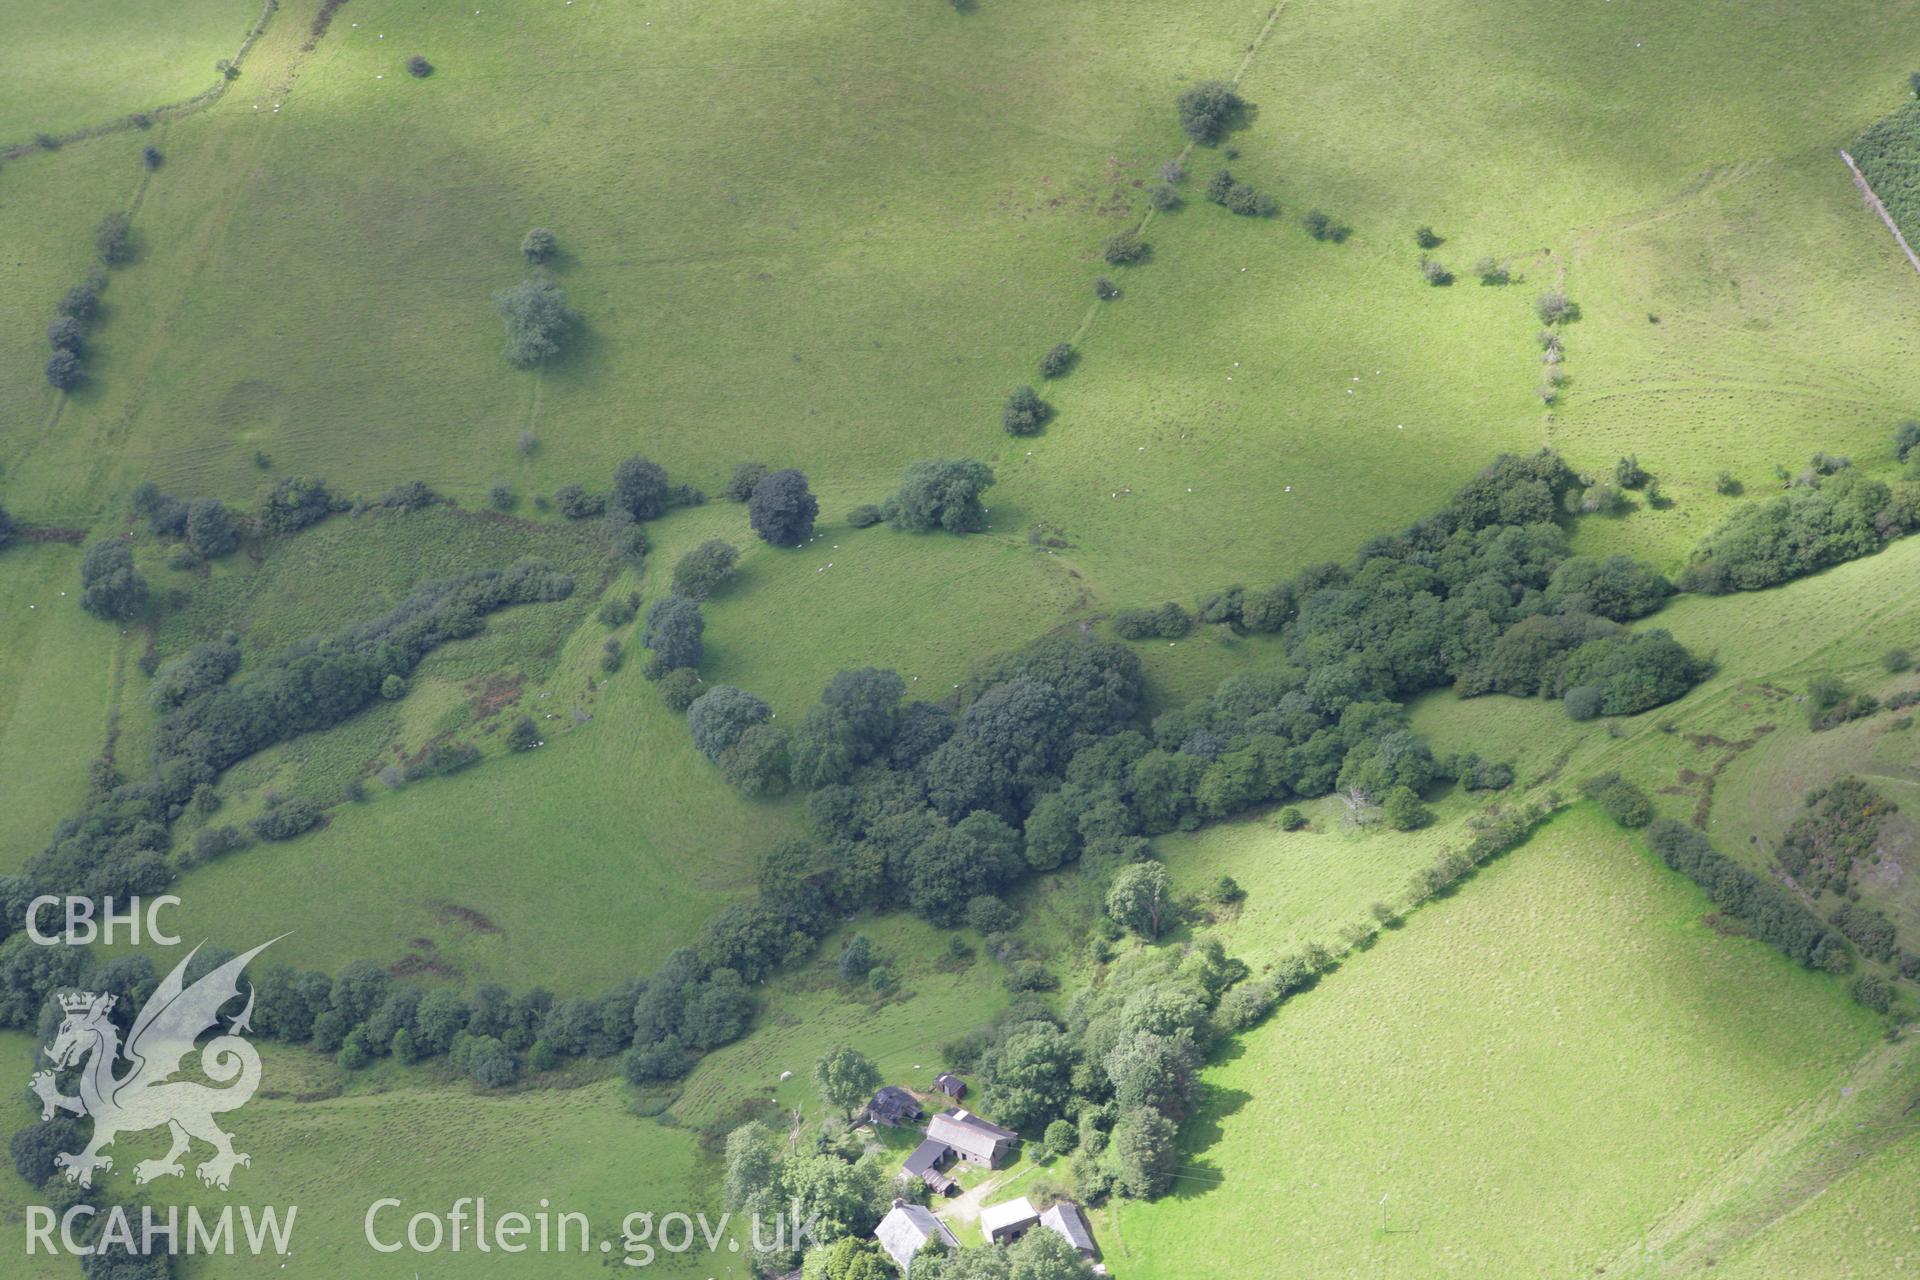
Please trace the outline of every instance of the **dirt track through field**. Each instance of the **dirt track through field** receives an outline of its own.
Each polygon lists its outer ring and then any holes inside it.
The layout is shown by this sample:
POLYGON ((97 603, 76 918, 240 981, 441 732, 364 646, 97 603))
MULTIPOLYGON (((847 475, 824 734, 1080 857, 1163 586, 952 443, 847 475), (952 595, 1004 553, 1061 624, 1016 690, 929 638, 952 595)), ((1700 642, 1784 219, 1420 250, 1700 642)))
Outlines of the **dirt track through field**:
MULTIPOLYGON (((152 123, 180 119, 212 106, 225 94, 235 78, 223 72, 218 80, 207 89, 187 99, 165 104, 52 136, 56 147, 71 145, 114 134, 149 127, 152 123), (139 121, 144 117, 148 123, 143 125, 139 121)), ((260 14, 241 42, 232 58, 226 60, 236 72, 278 8, 278 0, 265 0, 260 14)), ((36 139, 0 147, 0 159, 11 159, 39 149, 45 145, 36 139)))

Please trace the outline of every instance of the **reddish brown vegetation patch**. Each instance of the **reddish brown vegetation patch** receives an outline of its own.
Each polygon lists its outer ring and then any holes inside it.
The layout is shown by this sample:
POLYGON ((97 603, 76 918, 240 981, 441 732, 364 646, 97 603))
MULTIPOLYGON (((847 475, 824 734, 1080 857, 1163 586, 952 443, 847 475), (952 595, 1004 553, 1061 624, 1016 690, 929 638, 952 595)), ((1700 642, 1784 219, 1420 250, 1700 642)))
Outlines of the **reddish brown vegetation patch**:
POLYGON ((464 687, 477 717, 483 719, 518 701, 521 695, 524 677, 517 673, 496 673, 469 680, 464 687))
POLYGON ((442 902, 434 904, 435 916, 444 924, 458 924, 479 933, 492 935, 504 932, 483 913, 475 909, 451 903, 442 902))
POLYGON ((455 980, 461 976, 461 970, 448 962, 435 957, 409 955, 387 966, 388 975, 396 980, 418 977, 429 977, 447 980, 455 980))

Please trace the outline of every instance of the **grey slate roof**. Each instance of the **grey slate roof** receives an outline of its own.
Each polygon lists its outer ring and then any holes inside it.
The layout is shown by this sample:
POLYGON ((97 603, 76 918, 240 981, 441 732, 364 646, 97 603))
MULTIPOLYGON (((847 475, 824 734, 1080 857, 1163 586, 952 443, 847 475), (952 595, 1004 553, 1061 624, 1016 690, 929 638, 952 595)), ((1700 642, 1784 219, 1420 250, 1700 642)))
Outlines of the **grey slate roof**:
POLYGON ((918 1145, 905 1161, 903 1166, 904 1172, 911 1176, 922 1177, 928 1172, 934 1170, 949 1153, 949 1149, 945 1143, 929 1137, 918 1145))
POLYGON ((914 1255, 930 1241, 939 1240, 947 1249, 958 1249, 958 1242, 949 1229, 927 1208, 896 1200, 893 1207, 875 1229, 875 1238, 902 1271, 906 1271, 914 1255))
POLYGON ((1093 1256, 1097 1251, 1091 1234, 1079 1206, 1070 1200, 1056 1203, 1041 1213, 1039 1220, 1041 1225, 1059 1234, 1084 1255, 1093 1256))
POLYGON ((963 1154, 982 1159, 991 1157, 996 1148, 1018 1139, 1018 1135, 1013 1131, 986 1121, 968 1111, 952 1109, 935 1114, 930 1120, 926 1132, 928 1137, 939 1141, 963 1154))

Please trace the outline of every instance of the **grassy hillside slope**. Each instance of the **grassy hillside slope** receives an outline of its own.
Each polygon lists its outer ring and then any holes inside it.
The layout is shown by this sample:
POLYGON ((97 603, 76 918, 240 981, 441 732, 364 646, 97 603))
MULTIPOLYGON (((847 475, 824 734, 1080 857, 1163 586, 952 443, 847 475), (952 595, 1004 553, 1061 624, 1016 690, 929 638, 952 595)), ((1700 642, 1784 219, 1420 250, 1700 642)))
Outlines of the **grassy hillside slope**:
POLYGON ((1839 1090, 1871 1036, 1870 1020, 1839 999, 1834 981, 1802 973, 1755 943, 1723 939, 1699 922, 1701 896, 1586 811, 1575 811, 1477 879, 1456 898, 1428 908, 1242 1041, 1242 1051, 1208 1073, 1209 1094, 1175 1193, 1152 1205, 1128 1204, 1114 1213, 1113 1263, 1140 1277, 1204 1275, 1213 1240, 1259 1239, 1264 1275, 1361 1276, 1591 1273, 1594 1257, 1647 1227, 1666 1207, 1781 1126, 1791 1126, 1839 1090))
MULTIPOLYGON (((25 142, 42 133, 56 136, 192 97, 220 81, 215 62, 232 58, 262 10, 254 0, 177 0, 162 7, 117 0, 71 0, 54 6, 26 0, 8 0, 0 6, 0 26, 8 35, 4 77, 0 77, 0 146, 25 142)), ((131 156, 141 145, 122 136, 118 149, 131 156)))

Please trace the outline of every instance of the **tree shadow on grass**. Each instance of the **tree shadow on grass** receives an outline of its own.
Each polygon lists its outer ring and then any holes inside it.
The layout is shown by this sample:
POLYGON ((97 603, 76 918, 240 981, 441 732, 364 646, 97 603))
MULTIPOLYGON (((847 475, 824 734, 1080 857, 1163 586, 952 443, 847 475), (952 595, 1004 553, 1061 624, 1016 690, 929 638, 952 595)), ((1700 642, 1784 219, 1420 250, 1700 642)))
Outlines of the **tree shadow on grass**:
POLYGON ((608 347, 607 341, 592 324, 590 319, 575 313, 559 352, 543 361, 540 366, 542 372, 549 375, 580 375, 597 368, 608 347))
POLYGON ((1253 1098, 1250 1092, 1209 1084, 1204 1088, 1198 1109, 1181 1127, 1178 1163, 1168 1197, 1179 1200, 1193 1200, 1212 1192, 1228 1181, 1228 1174, 1216 1163, 1201 1156, 1224 1137, 1224 1120, 1240 1111, 1253 1098))

